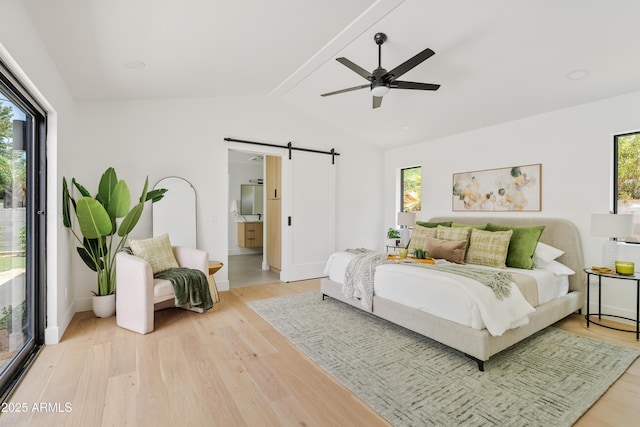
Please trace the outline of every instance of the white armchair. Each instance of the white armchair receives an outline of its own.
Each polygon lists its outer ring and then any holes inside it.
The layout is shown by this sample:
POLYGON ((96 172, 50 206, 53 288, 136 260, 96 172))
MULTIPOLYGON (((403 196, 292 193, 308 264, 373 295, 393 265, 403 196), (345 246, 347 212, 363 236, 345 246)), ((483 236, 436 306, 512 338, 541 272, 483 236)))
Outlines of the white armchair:
MULTIPOLYGON (((172 284, 169 280, 154 279, 151 266, 146 260, 120 251, 116 256, 116 321, 118 326, 143 334, 152 332, 154 328, 154 311, 175 306, 175 297, 172 284)), ((196 269, 201 270, 208 278, 208 252, 197 249, 179 246, 172 246, 173 252, 180 267, 196 269)), ((202 309, 190 308, 191 310, 202 312, 202 309)))

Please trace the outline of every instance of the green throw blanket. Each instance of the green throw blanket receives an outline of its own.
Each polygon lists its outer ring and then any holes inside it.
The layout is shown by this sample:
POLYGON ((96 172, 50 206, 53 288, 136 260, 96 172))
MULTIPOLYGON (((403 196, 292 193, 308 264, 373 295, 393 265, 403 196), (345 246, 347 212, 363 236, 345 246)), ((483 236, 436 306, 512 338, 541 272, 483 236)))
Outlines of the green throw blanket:
POLYGON ((213 302, 210 293, 208 280, 205 274, 201 271, 197 269, 181 268, 174 268, 154 274, 155 278, 168 280, 172 283, 175 296, 175 302, 176 306, 183 306, 188 304, 190 306, 200 308, 206 311, 213 307, 213 302))

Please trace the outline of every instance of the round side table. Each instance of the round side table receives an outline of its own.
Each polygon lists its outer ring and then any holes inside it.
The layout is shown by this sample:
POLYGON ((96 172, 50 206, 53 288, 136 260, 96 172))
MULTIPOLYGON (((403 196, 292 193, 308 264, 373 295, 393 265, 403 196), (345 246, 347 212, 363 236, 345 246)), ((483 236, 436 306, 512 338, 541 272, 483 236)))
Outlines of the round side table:
POLYGON ((211 295, 213 303, 218 303, 220 300, 218 293, 217 286, 213 275, 223 267, 223 263, 219 261, 215 260, 210 260, 208 270, 211 281, 211 295))

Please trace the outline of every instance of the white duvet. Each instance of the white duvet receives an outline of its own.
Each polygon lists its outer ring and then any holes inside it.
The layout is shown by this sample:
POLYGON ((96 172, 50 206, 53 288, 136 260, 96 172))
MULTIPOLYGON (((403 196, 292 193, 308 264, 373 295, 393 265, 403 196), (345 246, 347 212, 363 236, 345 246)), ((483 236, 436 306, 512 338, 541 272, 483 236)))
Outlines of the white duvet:
MULTIPOLYGON (((528 324, 528 315, 535 310, 524 298, 515 284, 511 286, 511 296, 499 302, 491 289, 474 280, 453 274, 422 268, 396 264, 387 264, 377 267, 374 278, 374 294, 378 296, 479 330, 485 328, 494 336, 502 335, 506 330, 528 324)), ((324 271, 332 281, 344 284, 344 272, 354 254, 343 252, 337 252, 330 257, 324 271)), ((533 274, 539 283, 539 295, 544 300, 558 296, 556 281, 553 275, 535 269, 533 274)))

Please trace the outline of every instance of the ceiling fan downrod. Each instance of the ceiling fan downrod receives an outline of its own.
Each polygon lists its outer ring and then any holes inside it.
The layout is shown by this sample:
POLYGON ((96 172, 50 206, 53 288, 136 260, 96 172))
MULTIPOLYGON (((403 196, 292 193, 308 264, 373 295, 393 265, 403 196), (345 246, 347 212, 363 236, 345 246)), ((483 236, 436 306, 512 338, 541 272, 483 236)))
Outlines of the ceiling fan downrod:
POLYGON ((381 47, 383 43, 387 41, 387 35, 383 33, 376 33, 374 36, 374 40, 375 42, 378 46, 378 68, 382 68, 381 65, 381 47))

